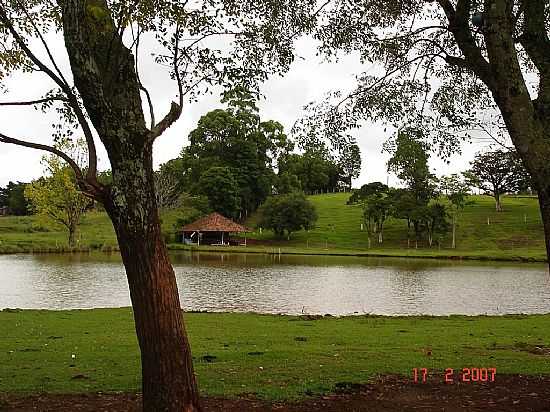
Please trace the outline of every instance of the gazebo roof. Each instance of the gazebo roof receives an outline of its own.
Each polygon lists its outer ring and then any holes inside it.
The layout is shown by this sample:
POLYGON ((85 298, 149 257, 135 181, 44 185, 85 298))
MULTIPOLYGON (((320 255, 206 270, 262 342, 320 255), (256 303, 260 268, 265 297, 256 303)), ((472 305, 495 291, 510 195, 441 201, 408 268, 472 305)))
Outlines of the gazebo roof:
POLYGON ((183 232, 190 232, 194 231, 203 232, 250 232, 250 229, 235 222, 225 217, 218 213, 215 212, 201 218, 196 221, 186 225, 182 229, 183 232))

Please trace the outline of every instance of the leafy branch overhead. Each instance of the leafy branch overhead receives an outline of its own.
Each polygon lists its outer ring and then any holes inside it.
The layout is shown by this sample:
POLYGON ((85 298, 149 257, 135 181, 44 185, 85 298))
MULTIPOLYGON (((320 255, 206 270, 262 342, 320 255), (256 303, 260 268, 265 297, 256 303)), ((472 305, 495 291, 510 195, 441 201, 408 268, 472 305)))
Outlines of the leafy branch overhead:
POLYGON ((550 98, 550 43, 548 39, 550 4, 542 0, 497 0, 483 1, 461 0, 363 1, 333 1, 319 16, 314 36, 320 43, 319 50, 328 60, 337 60, 344 54, 355 53, 369 70, 356 75, 356 88, 331 92, 321 103, 314 102, 307 106, 309 114, 296 125, 295 132, 304 138, 311 130, 329 139, 345 139, 349 130, 361 126, 366 119, 384 122, 397 128, 413 127, 424 131, 424 138, 433 142, 432 146, 446 156, 459 149, 461 140, 473 137, 499 141, 500 145, 505 144, 509 132, 501 113, 508 90, 519 92, 539 118, 548 118, 550 98), (506 41, 506 57, 500 45, 505 37, 506 41))
MULTIPOLYGON (((252 3, 234 0, 212 0, 197 2, 166 0, 130 1, 91 0, 86 2, 33 0, 29 1, 17 0, 9 2, 1 0, 0 8, 0 84, 16 71, 41 72, 45 81, 51 83, 51 91, 45 96, 30 96, 24 101, 0 103, 0 105, 33 106, 46 112, 55 111, 61 121, 54 125, 53 135, 61 139, 79 133, 86 137, 89 155, 89 168, 86 174, 65 154, 64 158, 75 171, 81 189, 91 197, 102 198, 105 186, 97 181, 96 137, 106 146, 117 145, 116 141, 108 137, 124 118, 125 102, 133 101, 141 107, 142 98, 148 108, 148 123, 141 111, 133 120, 143 131, 137 139, 149 145, 179 118, 186 102, 192 102, 218 84, 228 88, 236 83, 253 90, 272 73, 284 73, 294 59, 292 43, 295 37, 312 27, 316 2, 312 0, 274 2, 266 1, 252 3), (141 62, 149 53, 154 53, 154 60, 174 82, 176 97, 163 108, 152 107, 154 84, 146 84, 140 75, 141 62), (65 38, 73 73, 64 73, 45 38, 60 30, 66 31, 77 19, 85 30, 65 38), (165 114, 158 118, 161 108, 165 114)), ((44 142, 35 145, 36 140, 48 140, 43 136, 31 136, 28 140, 5 135, 0 132, 0 142, 22 145, 62 155, 44 142)))

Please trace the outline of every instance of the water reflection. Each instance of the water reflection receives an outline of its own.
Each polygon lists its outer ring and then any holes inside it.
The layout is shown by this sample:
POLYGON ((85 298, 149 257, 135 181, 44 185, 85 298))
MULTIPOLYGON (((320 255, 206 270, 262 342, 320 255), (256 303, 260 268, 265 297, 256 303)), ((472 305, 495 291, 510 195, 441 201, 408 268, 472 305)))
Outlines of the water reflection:
MULTIPOLYGON (((183 307, 188 310, 229 311, 249 311, 269 313, 308 313, 337 315, 360 313, 391 314, 475 314, 550 313, 550 286, 546 266, 534 264, 501 264, 485 262, 463 262, 414 259, 318 256, 208 253, 182 252, 171 255, 177 277, 183 307)), ((0 256, 0 307, 41 308, 55 309, 128 306, 130 302, 125 274, 118 254, 71 254, 67 255, 20 255, 0 256)))

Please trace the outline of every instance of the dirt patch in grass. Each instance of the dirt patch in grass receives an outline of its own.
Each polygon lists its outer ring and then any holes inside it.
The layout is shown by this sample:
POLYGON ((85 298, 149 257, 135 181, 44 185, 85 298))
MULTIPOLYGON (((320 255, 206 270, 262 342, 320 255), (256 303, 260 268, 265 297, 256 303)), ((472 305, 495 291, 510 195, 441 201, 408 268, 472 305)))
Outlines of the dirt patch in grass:
MULTIPOLYGON (((373 383, 365 385, 337 385, 335 394, 307 399, 301 402, 289 403, 272 403, 246 397, 234 399, 203 398, 204 412, 236 412, 267 411, 288 412, 389 411, 444 411, 448 412, 497 410, 502 411, 550 411, 550 376, 497 375, 494 382, 445 384, 440 377, 435 377, 423 384, 414 384, 410 379, 394 376, 386 376, 373 383)), ((139 394, 110 394, 53 395, 47 394, 24 397, 9 395, 0 395, 0 411, 5 412, 39 411, 46 412, 90 411, 132 412, 140 410, 141 398, 139 394)))

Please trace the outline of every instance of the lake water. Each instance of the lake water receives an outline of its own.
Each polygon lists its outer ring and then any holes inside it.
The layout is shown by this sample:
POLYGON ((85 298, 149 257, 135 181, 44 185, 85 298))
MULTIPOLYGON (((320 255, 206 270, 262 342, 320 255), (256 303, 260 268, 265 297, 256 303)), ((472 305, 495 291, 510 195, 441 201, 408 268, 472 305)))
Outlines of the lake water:
MULTIPOLYGON (((225 254, 180 252, 172 255, 183 307, 187 310, 232 311, 296 314, 300 313, 341 315, 366 313, 392 315, 432 314, 436 315, 470 314, 550 313, 550 278, 545 264, 507 264, 483 262, 463 262, 422 259, 309 256, 284 256, 253 254, 225 254)), ((128 287, 120 257, 116 254, 83 254, 49 255, 0 255, 0 308, 68 309, 73 308, 118 307, 130 305, 128 287)))

